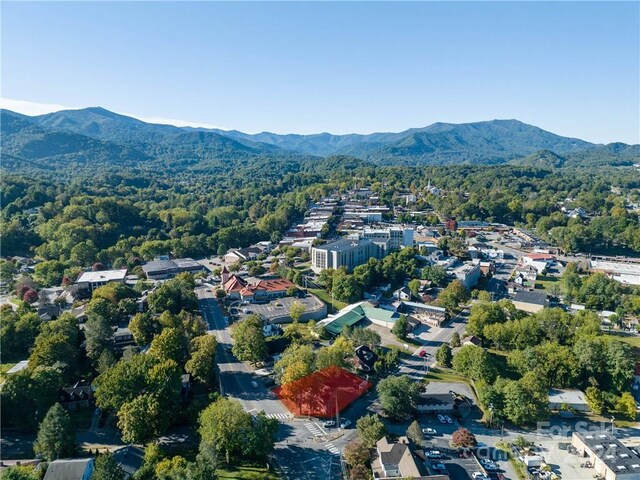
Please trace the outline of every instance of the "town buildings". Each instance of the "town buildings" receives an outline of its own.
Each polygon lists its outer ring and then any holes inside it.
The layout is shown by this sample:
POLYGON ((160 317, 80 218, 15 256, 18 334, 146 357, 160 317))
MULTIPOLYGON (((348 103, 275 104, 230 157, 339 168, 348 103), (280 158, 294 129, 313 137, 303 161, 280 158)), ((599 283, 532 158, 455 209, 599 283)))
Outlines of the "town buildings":
POLYGON ((455 277, 469 290, 476 286, 480 278, 482 272, 479 263, 475 263, 471 264, 465 264, 455 269, 454 272, 455 277))
POLYGON ((376 444, 376 454, 374 459, 371 464, 374 478, 378 480, 405 478, 411 478, 415 480, 429 479, 438 480, 448 478, 448 476, 429 476, 424 460, 420 458, 407 437, 401 435, 396 442, 392 442, 386 437, 381 438, 376 444))
POLYGON ((324 269, 345 267, 349 271, 372 258, 382 258, 392 251, 405 247, 413 246, 413 229, 401 227, 388 227, 379 229, 365 228, 360 232, 327 244, 311 248, 312 269, 318 273, 324 269))
POLYGON ((542 292, 534 291, 518 290, 513 297, 513 303, 516 309, 529 313, 535 313, 539 312, 549 305, 546 294, 542 292))
POLYGON ((78 278, 75 283, 81 289, 89 290, 91 292, 97 288, 112 282, 124 283, 127 272, 127 269, 120 269, 116 270, 111 270, 93 271, 83 272, 78 278))
POLYGON ((624 445, 617 439, 607 433, 599 432, 580 433, 574 432, 572 435, 572 446, 577 449, 580 455, 587 458, 593 467, 594 472, 606 480, 637 480, 640 476, 640 456, 633 450, 624 445))
POLYGON ((185 272, 195 273, 205 270, 205 267, 201 264, 190 258, 169 259, 167 258, 159 258, 141 266, 148 280, 162 280, 172 278, 180 273, 185 272))
POLYGON ((311 255, 312 264, 310 268, 317 273, 325 269, 336 269, 344 267, 350 272, 355 267, 366 262, 371 258, 382 258, 384 255, 384 250, 378 245, 368 238, 351 238, 347 237, 327 244, 312 248, 311 255))

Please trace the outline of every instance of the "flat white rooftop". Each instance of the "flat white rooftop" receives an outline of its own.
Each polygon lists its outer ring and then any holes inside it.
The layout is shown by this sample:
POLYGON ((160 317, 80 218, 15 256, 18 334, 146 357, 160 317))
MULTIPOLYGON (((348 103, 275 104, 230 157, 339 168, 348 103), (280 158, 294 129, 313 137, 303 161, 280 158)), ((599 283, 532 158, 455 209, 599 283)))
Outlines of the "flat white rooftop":
POLYGON ((94 283, 116 281, 124 281, 125 277, 126 277, 127 269, 120 269, 118 270, 92 271, 87 272, 83 272, 80 276, 76 281, 76 283, 94 283))

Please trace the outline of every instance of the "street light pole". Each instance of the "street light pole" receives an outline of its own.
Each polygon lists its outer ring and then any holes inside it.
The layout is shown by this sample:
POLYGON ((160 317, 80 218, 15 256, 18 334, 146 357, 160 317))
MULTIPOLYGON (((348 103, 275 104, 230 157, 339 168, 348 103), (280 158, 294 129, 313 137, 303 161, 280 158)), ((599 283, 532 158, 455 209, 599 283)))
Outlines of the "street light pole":
POLYGON ((615 418, 613 415, 611 418, 611 423, 612 423, 611 427, 612 431, 612 435, 615 435, 615 431, 614 429, 615 425, 614 421, 615 423, 615 418))

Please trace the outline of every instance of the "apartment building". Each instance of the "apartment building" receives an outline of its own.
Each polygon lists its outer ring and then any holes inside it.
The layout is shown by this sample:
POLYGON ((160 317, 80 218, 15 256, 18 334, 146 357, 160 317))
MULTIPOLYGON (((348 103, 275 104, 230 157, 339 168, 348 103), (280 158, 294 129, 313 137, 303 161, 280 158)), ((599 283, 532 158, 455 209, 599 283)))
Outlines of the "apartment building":
POLYGON ((353 268, 366 262, 371 258, 382 258, 385 250, 368 238, 351 238, 347 237, 327 244, 312 248, 311 256, 312 264, 312 270, 317 273, 325 269, 336 269, 344 267, 350 272, 353 268))

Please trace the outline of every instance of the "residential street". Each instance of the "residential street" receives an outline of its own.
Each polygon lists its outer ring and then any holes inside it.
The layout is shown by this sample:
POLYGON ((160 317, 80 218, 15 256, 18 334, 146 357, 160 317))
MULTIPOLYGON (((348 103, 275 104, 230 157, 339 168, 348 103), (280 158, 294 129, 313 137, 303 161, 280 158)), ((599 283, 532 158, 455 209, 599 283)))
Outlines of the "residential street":
POLYGON ((221 392, 225 395, 239 400, 247 412, 256 413, 264 411, 267 416, 279 420, 281 425, 272 461, 277 465, 285 478, 292 479, 340 478, 340 454, 344 446, 354 433, 353 427, 344 434, 336 429, 326 430, 314 419, 294 419, 285 407, 263 383, 250 366, 237 360, 231 352, 232 339, 220 307, 211 290, 206 288, 197 288, 196 293, 202 315, 209 327, 208 333, 216 336, 218 343, 217 358, 221 392), (251 385, 252 380, 258 384, 257 388, 251 385))

